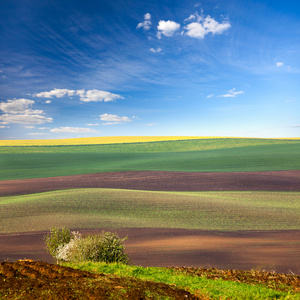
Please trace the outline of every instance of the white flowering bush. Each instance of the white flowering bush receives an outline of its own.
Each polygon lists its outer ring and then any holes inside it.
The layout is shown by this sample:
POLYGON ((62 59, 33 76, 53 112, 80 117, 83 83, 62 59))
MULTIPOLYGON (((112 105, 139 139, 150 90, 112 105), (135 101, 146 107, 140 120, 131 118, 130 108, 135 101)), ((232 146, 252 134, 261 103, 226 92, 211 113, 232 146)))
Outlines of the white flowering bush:
POLYGON ((82 237, 80 233, 76 232, 69 232, 68 239, 57 239, 57 232, 60 230, 56 229, 51 231, 55 235, 48 235, 48 242, 51 241, 51 237, 56 241, 50 245, 55 244, 56 248, 52 247, 52 250, 50 254, 57 259, 63 261, 82 261, 105 262, 107 263, 114 262, 126 264, 129 262, 128 256, 125 252, 125 248, 123 244, 127 237, 120 239, 117 234, 103 231, 101 235, 90 235, 86 237, 82 237))
POLYGON ((73 261, 78 260, 75 256, 77 253, 80 246, 81 240, 81 234, 80 234, 77 232, 72 232, 72 237, 69 243, 63 244, 62 244, 56 249, 55 256, 58 260, 67 261, 73 261))
POLYGON ((60 228, 55 227, 51 228, 49 234, 43 237, 46 244, 46 249, 54 258, 56 255, 57 248, 63 245, 68 244, 72 238, 72 234, 69 228, 64 227, 60 228))

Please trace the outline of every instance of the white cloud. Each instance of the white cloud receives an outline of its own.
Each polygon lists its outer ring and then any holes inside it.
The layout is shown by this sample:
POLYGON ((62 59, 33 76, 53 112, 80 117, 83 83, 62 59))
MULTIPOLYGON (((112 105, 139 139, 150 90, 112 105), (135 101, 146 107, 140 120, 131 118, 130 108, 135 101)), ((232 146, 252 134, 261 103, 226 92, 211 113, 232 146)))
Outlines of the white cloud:
POLYGON ((79 90, 77 90, 76 93, 76 95, 79 95, 80 97, 84 97, 85 93, 85 90, 83 89, 79 90))
POLYGON ((18 114, 4 114, 0 116, 0 121, 1 121, 9 123, 30 124, 42 124, 47 122, 51 122, 54 120, 51 118, 49 118, 39 115, 18 114))
POLYGON ((80 90, 80 100, 84 102, 98 102, 105 101, 103 102, 113 101, 117 99, 124 99, 122 96, 105 91, 102 91, 94 89, 95 90, 89 90, 85 92, 82 92, 85 90, 80 90))
POLYGON ((36 127, 34 126, 23 126, 28 129, 32 129, 36 127))
POLYGON ((207 95, 206 98, 211 98, 215 95, 213 94, 209 94, 211 95, 207 95))
POLYGON ((191 37, 200 39, 204 38, 207 33, 207 32, 202 24, 195 22, 189 24, 184 28, 188 31, 187 32, 186 34, 191 37))
POLYGON ((6 104, 5 102, 0 103, 0 111, 1 109, 4 113, 15 114, 23 113, 26 111, 29 115, 31 111, 33 114, 37 112, 41 113, 41 111, 34 111, 30 109, 27 108, 30 107, 35 103, 35 101, 27 99, 16 99, 12 100, 7 100, 6 104))
POLYGON ((155 48, 150 48, 150 51, 154 53, 158 53, 162 51, 162 49, 161 48, 153 49, 155 48))
POLYGON ((123 116, 122 117, 120 116, 109 114, 105 113, 105 114, 100 115, 100 119, 101 121, 105 121, 107 122, 102 124, 105 125, 107 125, 122 124, 127 122, 131 122, 131 119, 129 117, 123 116))
POLYGON ((84 124, 87 126, 99 126, 101 124, 96 123, 94 124, 84 124))
POLYGON ((229 93, 222 95, 218 96, 221 97, 226 97, 224 98, 231 97, 235 97, 240 94, 242 94, 245 92, 241 91, 236 91, 236 89, 234 88, 231 90, 227 92, 229 93))
POLYGON ((144 16, 144 21, 139 23, 137 26, 137 28, 143 28, 145 30, 149 30, 151 27, 151 15, 150 13, 146 13, 144 16))
POLYGON ((7 126, 1 125, 0 124, 0 129, 9 128, 7 126))
POLYGON ((277 62, 276 65, 277 67, 281 67, 285 64, 282 62, 277 62))
POLYGON ((58 128, 55 128, 50 130, 51 132, 56 133, 85 133, 96 132, 95 130, 88 128, 71 127, 62 127, 58 128))
POLYGON ((222 22, 224 23, 219 23, 212 18, 208 15, 205 19, 203 24, 207 31, 212 33, 213 34, 220 34, 222 33, 231 27, 230 23, 228 21, 222 22))
POLYGON ((48 118, 43 116, 44 112, 43 110, 34 110, 29 107, 36 103, 32 100, 26 99, 15 99, 13 100, 7 100, 6 104, 5 102, 0 103, 0 110, 5 113, 0 116, 0 121, 2 121, 2 124, 16 123, 25 124, 42 124, 48 122, 52 122, 53 120, 52 118, 48 118))
MULTIPOLYGON (((80 101, 87 102, 98 102, 105 101, 103 102, 113 101, 117 99, 124 99, 122 96, 105 91, 96 90, 96 89, 86 91, 83 89, 78 90, 60 89, 56 89, 56 88, 48 92, 35 93, 34 95, 35 97, 48 98, 54 98, 52 97, 61 98, 67 96, 71 97, 75 95, 79 96, 80 101)), ((49 100, 44 103, 48 104, 52 102, 49 100)))
POLYGON ((158 25, 157 27, 158 31, 157 36, 160 39, 162 34, 168 37, 169 37, 173 36, 176 31, 180 29, 180 24, 177 23, 173 21, 168 20, 168 21, 161 20, 158 25))
POLYGON ((227 21, 225 21, 221 23, 217 22, 214 18, 210 17, 209 15, 204 18, 200 16, 196 13, 196 14, 190 16, 189 18, 185 19, 185 21, 189 21, 196 20, 196 21, 191 23, 186 26, 185 25, 186 33, 187 35, 194 38, 203 39, 208 33, 217 34, 221 34, 227 30, 231 27, 230 23, 227 21))
POLYGON ((54 88, 54 89, 48 92, 44 92, 36 93, 34 95, 35 97, 46 98, 51 98, 55 97, 57 98, 61 98, 67 95, 68 96, 72 96, 77 92, 74 90, 64 89, 60 89, 54 88))
POLYGON ((50 104, 51 102, 51 100, 49 100, 45 101, 46 104, 50 104))

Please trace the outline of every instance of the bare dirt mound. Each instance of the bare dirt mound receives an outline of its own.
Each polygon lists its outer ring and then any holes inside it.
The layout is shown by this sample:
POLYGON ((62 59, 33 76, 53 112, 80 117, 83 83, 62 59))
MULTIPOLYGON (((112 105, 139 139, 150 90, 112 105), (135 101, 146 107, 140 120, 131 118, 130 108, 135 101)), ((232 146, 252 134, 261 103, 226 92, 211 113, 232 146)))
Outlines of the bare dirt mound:
POLYGON ((141 171, 119 172, 99 173, 78 175, 18 180, 14 180, 0 181, 0 196, 18 195, 57 190, 77 188, 111 188, 160 191, 300 191, 300 169, 293 171, 248 172, 205 173, 199 172, 177 172, 155 171, 141 171))
POLYGON ((43 262, 33 261, 18 261, 14 263, 4 262, 0 263, 0 297, 4 297, 7 299, 100 299, 156 299, 168 296, 172 299, 204 299, 195 296, 184 290, 166 284, 140 280, 135 278, 124 278, 111 275, 95 274, 83 271, 43 262))

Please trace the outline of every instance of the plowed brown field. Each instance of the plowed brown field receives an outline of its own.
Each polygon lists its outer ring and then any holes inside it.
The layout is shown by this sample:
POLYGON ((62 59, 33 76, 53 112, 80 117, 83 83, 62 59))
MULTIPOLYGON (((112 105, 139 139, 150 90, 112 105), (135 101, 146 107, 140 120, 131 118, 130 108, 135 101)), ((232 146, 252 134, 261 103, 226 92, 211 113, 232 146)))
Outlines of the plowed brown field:
MULTIPOLYGON (((202 296, 200 290, 197 297, 186 290, 177 288, 173 285, 142 280, 130 277, 128 278, 102 274, 95 274, 88 272, 43 262, 26 260, 27 261, 7 262, 0 263, 0 297, 4 297, 7 299, 109 299, 159 299, 163 297, 170 297, 167 299, 208 299, 202 296)), ((194 268, 173 268, 176 272, 194 276, 205 277, 209 279, 220 279, 251 284, 260 284, 279 291, 289 291, 295 293, 300 292, 300 276, 289 275, 266 272, 233 270, 225 270, 194 268)))
POLYGON ((19 261, 14 263, 4 262, 0 264, 0 298, 11 299, 109 299, 130 299, 134 300, 141 299, 156 299, 168 296, 172 299, 204 299, 195 296, 184 290, 166 284, 140 280, 135 278, 124 278, 110 275, 98 274, 82 271, 47 263, 31 261, 19 261))
POLYGON ((248 172, 205 173, 199 172, 181 172, 147 171, 112 172, 55 177, 0 181, 0 196, 18 195, 65 189, 80 188, 111 188, 160 191, 300 191, 300 169, 293 171, 248 172))
MULTIPOLYGON (((121 236, 128 235, 129 239, 126 242, 126 248, 132 263, 144 266, 163 266, 216 267, 222 269, 256 269, 275 270, 276 272, 300 274, 300 231, 282 231, 260 232, 251 231, 237 232, 208 232, 197 230, 163 229, 129 229, 117 232, 121 236)), ((0 181, 0 196, 17 195, 64 189, 79 188, 110 188, 166 191, 300 191, 300 171, 217 173, 153 172, 115 172, 44 178, 18 180, 0 181)), ((26 258, 39 259, 51 262, 52 258, 47 254, 44 248, 43 238, 44 232, 18 234, 0 235, 0 262, 6 259, 13 260, 26 258)), ((96 233, 94 230, 88 233, 96 233)))
MULTIPOLYGON (((177 266, 227 269, 260 270, 275 271, 279 273, 300 274, 300 230, 288 231, 262 231, 218 232, 197 230, 175 229, 145 228, 135 228, 131 229, 116 230, 120 237, 128 236, 128 240, 124 242, 131 264, 143 266, 160 266, 164 267, 177 266)), ((54 259, 46 252, 43 237, 49 232, 30 232, 32 233, 0 234, 0 261, 8 260, 13 261, 26 258, 45 261, 51 263, 54 259)), ((78 230, 84 235, 101 233, 102 229, 96 230, 78 230)))

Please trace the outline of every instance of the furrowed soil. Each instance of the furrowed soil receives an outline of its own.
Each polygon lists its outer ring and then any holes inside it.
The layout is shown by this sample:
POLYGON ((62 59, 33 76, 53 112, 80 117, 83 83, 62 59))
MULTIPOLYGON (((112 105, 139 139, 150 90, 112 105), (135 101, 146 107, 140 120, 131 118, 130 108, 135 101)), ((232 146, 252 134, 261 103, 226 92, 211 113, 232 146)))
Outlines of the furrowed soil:
MULTIPOLYGON (((170 297, 167 299, 210 299, 200 295, 201 291, 196 296, 187 291, 168 284, 146 281, 130 277, 120 277, 112 275, 97 274, 43 262, 25 260, 27 261, 7 262, 0 263, 0 297, 4 297, 7 299, 114 299, 160 299, 164 297, 170 297)), ((173 268, 176 272, 194 276, 204 277, 210 279, 220 279, 251 284, 260 284, 272 289, 282 291, 288 291, 295 293, 300 292, 300 276, 289 275, 266 272, 251 271, 229 270, 206 269, 200 268, 173 268)))
POLYGON ((48 263, 35 261, 18 261, 13 263, 7 262, 2 262, 0 266, 0 297, 5 297, 5 299, 100 299, 130 299, 134 300, 141 299, 157 299, 168 296, 172 299, 204 299, 195 296, 187 291, 166 284, 140 280, 135 278, 124 278, 111 275, 96 274, 48 263))

